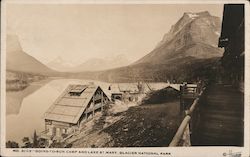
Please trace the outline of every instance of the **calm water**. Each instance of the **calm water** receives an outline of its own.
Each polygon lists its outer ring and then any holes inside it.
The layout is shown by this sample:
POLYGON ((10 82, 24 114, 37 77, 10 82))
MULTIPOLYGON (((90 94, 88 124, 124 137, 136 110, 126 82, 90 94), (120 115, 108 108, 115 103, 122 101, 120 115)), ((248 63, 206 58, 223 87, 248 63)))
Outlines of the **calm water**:
MULTIPOLYGON (((85 80, 59 79, 61 80, 53 80, 46 84, 38 90, 23 99, 21 107, 19 114, 15 115, 8 115, 6 118, 6 140, 12 140, 17 142, 21 144, 23 142, 21 142, 23 137, 32 137, 35 129, 38 133, 44 130, 44 121, 43 116, 46 111, 53 103, 56 99, 63 91, 70 84, 85 84, 91 82, 95 82, 93 81, 85 80)), ((107 93, 107 91, 109 84, 107 83, 99 82, 95 81, 96 82, 94 83, 100 85, 107 93)))

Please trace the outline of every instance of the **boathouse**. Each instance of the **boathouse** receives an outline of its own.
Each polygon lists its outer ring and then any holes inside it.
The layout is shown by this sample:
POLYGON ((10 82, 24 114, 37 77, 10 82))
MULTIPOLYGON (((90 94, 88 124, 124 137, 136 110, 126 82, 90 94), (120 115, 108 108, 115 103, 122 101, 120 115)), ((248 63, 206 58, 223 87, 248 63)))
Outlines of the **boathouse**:
POLYGON ((96 112, 102 111, 104 106, 110 101, 108 97, 104 92, 99 86, 92 84, 87 85, 69 85, 66 89, 57 99, 50 107, 45 114, 45 127, 46 135, 51 138, 57 139, 61 139, 71 133, 78 129, 81 125, 81 123, 86 121, 94 116, 96 112))

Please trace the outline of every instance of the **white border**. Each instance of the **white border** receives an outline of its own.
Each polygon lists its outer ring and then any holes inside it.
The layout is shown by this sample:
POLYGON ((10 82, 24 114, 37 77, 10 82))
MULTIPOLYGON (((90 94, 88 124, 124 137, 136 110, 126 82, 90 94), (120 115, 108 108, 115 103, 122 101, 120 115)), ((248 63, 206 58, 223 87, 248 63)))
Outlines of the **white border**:
POLYGON ((221 157, 230 150, 234 152, 242 152, 242 157, 248 157, 250 145, 249 140, 249 120, 250 106, 249 108, 250 100, 250 92, 249 85, 250 75, 248 70, 250 66, 249 59, 249 52, 250 48, 249 43, 249 2, 241 0, 232 0, 228 1, 222 0, 218 1, 214 0, 209 0, 205 1, 199 0, 194 0, 190 1, 186 0, 179 1, 169 0, 3 0, 1 4, 1 67, 1 153, 0 155, 5 156, 71 156, 104 156, 99 152, 104 151, 116 151, 118 154, 110 154, 105 156, 144 156, 142 155, 119 155, 120 151, 143 152, 166 152, 171 153, 171 156, 176 157, 221 157), (34 152, 32 153, 27 152, 25 153, 17 153, 13 152, 13 149, 5 149, 5 117, 6 113, 5 100, 6 93, 5 92, 5 68, 6 56, 5 52, 6 48, 6 9, 6 3, 27 4, 59 4, 57 3, 64 4, 212 4, 235 3, 245 3, 245 96, 244 129, 244 147, 159 147, 127 148, 89 148, 75 149, 71 148, 67 149, 65 148, 57 149, 59 148, 47 149, 24 149, 20 148, 19 151, 24 150, 30 150, 34 152), (34 153, 36 151, 43 151, 46 150, 53 150, 64 151, 67 153, 34 153), (68 153, 66 151, 80 151, 98 151, 98 154, 92 153, 68 153))

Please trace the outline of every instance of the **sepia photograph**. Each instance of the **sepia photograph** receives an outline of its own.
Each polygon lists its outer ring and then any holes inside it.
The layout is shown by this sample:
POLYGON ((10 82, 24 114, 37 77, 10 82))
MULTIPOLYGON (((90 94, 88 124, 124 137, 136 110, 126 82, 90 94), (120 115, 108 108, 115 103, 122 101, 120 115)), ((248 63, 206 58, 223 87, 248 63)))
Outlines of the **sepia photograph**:
POLYGON ((185 1, 177 3, 172 1, 86 1, 54 0, 50 1, 30 0, 6 0, 1 2, 1 156, 56 156, 127 156, 198 157, 205 156, 222 157, 249 157, 249 99, 247 77, 247 61, 245 57, 247 50, 247 31, 249 24, 247 14, 250 3, 246 1, 225 2, 207 1, 185 1))

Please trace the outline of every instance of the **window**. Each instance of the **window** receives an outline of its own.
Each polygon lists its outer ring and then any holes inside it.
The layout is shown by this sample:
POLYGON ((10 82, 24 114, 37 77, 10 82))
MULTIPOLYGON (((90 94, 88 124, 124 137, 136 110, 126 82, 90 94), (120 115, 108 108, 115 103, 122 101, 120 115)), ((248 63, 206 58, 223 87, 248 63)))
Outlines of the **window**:
POLYGON ((95 104, 101 103, 101 99, 97 99, 99 100, 95 100, 95 104))
POLYGON ((82 85, 76 85, 72 87, 69 93, 70 96, 80 96, 82 93, 87 87, 88 86, 82 85))

